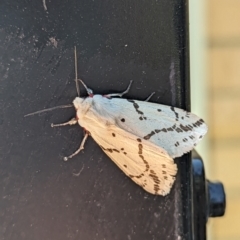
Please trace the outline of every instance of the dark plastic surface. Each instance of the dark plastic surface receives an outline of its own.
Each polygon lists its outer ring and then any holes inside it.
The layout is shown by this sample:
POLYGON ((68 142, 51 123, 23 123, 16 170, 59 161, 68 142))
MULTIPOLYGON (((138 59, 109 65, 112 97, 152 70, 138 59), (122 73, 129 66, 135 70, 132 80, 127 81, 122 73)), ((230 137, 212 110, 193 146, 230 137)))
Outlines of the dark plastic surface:
POLYGON ((193 157, 192 161, 193 171, 193 205, 194 227, 194 240, 202 240, 206 239, 206 224, 209 217, 219 217, 224 215, 226 206, 226 198, 224 188, 222 182, 211 182, 208 180, 206 180, 203 161, 196 151, 193 151, 193 157))
POLYGON ((224 215, 225 214, 226 202, 226 197, 223 185, 221 182, 212 182, 208 181, 208 186, 209 204, 209 214, 208 212, 209 217, 219 217, 224 215))
POLYGON ((192 165, 193 167, 193 204, 194 226, 194 232, 195 240, 205 240, 206 238, 206 226, 208 215, 208 196, 206 188, 206 183, 204 167, 203 162, 200 156, 194 151, 192 155, 193 155, 192 165))
MULTIPOLYGON (((145 99, 152 91, 157 92, 151 101, 189 109, 189 82, 187 5, 185 1, 123 1, 50 1, 38 0, 18 1, 1 1, 0 8, 0 151, 0 202, 1 206, 0 223, 0 240, 51 240, 55 239, 60 240, 80 239, 87 240, 109 239, 113 240, 182 239, 192 239, 193 229, 191 180, 192 170, 190 154, 176 160, 179 169, 176 181, 170 194, 165 197, 150 195, 135 184, 121 172, 90 138, 87 143, 83 152, 69 162, 63 162, 62 157, 70 154, 79 146, 82 136, 82 131, 79 126, 52 129, 49 124, 66 121, 76 114, 73 109, 59 110, 37 116, 23 118, 25 114, 45 108, 70 103, 76 95, 74 79, 74 62, 73 49, 76 44, 78 51, 78 74, 97 93, 108 93, 124 90, 131 79, 135 80, 133 86, 127 97, 134 99, 145 99), (81 172, 78 178, 71 173, 81 172)), ((80 94, 86 94, 82 88, 80 94)))

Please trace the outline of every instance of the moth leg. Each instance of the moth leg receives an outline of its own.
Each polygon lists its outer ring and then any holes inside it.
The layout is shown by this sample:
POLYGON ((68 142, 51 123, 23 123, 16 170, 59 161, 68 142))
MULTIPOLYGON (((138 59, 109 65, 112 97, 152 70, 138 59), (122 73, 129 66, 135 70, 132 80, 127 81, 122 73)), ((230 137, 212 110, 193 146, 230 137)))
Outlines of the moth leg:
POLYGON ((90 134, 89 132, 85 131, 85 134, 83 139, 80 145, 80 146, 74 153, 67 157, 64 157, 64 161, 66 161, 71 158, 78 154, 80 151, 84 149, 84 145, 87 139, 90 134))
POLYGON ((62 126, 71 125, 77 124, 77 122, 78 122, 76 118, 73 118, 69 121, 64 123, 58 124, 53 124, 52 122, 51 127, 58 127, 62 126))
POLYGON ((104 95, 104 97, 110 98, 113 97, 121 97, 129 92, 130 89, 133 81, 134 80, 130 80, 130 82, 127 88, 124 92, 120 93, 116 93, 104 95))
POLYGON ((148 102, 155 93, 156 92, 152 92, 147 98, 145 101, 148 102))

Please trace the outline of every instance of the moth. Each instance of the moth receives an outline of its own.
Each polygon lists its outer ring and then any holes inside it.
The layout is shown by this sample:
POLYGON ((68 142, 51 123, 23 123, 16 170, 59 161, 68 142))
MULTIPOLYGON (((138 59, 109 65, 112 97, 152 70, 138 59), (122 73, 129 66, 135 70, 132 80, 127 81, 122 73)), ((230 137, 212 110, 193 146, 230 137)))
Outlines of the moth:
POLYGON ((78 95, 73 101, 73 105, 65 105, 39 111, 26 115, 27 116, 59 108, 71 107, 74 106, 76 110, 76 116, 66 123, 58 124, 53 124, 50 126, 55 127, 78 124, 84 129, 84 136, 79 148, 73 154, 63 159, 66 161, 76 155, 82 150, 87 139, 90 135, 102 149, 127 176, 149 193, 157 195, 167 195, 170 191, 174 182, 177 171, 177 167, 173 159, 182 155, 192 150, 207 132, 207 127, 203 120, 194 114, 181 109, 169 106, 148 102, 149 98, 145 101, 131 100, 122 98, 123 95, 127 94, 131 86, 132 80, 125 92, 102 95, 96 94, 81 80, 77 76, 77 66, 76 47, 75 49, 75 78, 78 95), (80 97, 78 82, 82 83, 87 92, 88 97, 80 97))

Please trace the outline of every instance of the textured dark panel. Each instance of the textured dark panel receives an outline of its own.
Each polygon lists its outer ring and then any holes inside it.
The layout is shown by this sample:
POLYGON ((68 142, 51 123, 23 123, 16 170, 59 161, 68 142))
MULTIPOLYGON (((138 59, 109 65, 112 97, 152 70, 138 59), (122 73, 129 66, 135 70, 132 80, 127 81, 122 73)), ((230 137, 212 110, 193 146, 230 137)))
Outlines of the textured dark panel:
MULTIPOLYGON (((83 152, 67 163, 63 162, 62 157, 70 154, 79 146, 82 136, 82 131, 79 126, 51 129, 50 122, 58 123, 70 119, 74 114, 74 109, 59 110, 27 118, 23 115, 44 108, 70 103, 76 95, 74 79, 74 64, 73 49, 76 44, 78 51, 78 74, 97 93, 107 93, 124 90, 131 79, 135 80, 133 86, 127 97, 137 99, 145 99, 152 91, 157 92, 151 101, 189 109, 188 38, 187 19, 185 1, 131 1, 127 0, 109 1, 46 1, 47 12, 41 0, 21 1, 2 1, 0 8, 0 110, 0 183, 1 189, 0 239, 15 240, 27 239, 31 240, 52 239, 64 240, 69 239, 95 240, 100 239, 120 240, 125 239, 133 240, 160 239, 191 239, 192 232, 191 205, 191 163, 189 154, 176 161, 179 168, 177 179, 170 194, 165 197, 150 195, 136 185, 121 172, 90 138, 87 143, 83 152), (79 177, 74 177, 72 173, 82 170, 79 177)), ((80 94, 86 94, 82 88, 80 94)))

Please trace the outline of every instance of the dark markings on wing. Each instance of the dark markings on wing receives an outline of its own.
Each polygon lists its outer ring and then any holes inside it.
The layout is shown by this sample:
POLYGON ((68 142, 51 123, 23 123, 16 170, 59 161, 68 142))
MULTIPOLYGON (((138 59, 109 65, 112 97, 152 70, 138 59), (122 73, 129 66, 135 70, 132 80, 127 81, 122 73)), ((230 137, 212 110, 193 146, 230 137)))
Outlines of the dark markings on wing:
POLYGON ((125 119, 123 118, 122 117, 121 122, 125 122, 125 119))
MULTIPOLYGON (((153 180, 154 184, 154 190, 155 194, 159 194, 161 181, 158 176, 154 170, 150 169, 150 165, 149 165, 147 160, 144 158, 143 153, 143 148, 144 148, 141 142, 143 141, 139 138, 137 138, 138 143, 139 141, 138 148, 138 155, 141 159, 143 162, 145 166, 145 170, 141 173, 137 175, 129 175, 130 178, 135 178, 139 179, 143 177, 147 174, 148 174, 148 178, 149 177, 153 180)), ((120 151, 114 148, 104 148, 104 147, 100 145, 100 146, 104 151, 112 153, 115 152, 120 153, 120 151)), ((166 176, 167 172, 164 170, 162 170, 163 178, 166 180, 168 180, 168 176, 166 176)), ((145 179, 143 179, 143 183, 141 185, 144 189, 147 185, 147 180, 145 179)), ((162 164, 162 168, 165 168, 166 170, 166 164, 162 164)), ((122 167, 127 168, 127 165, 125 164, 122 165, 124 166, 122 167)), ((168 185, 171 187, 172 186, 172 182, 168 185)), ((120 148, 122 152, 123 150, 124 151, 124 148, 120 148)), ((127 154, 126 152, 125 152, 122 153, 127 154)), ((174 127, 172 130, 173 131, 174 127)), ((177 143, 179 144, 178 141, 177 143)))
MULTIPOLYGON (((150 167, 147 161, 142 154, 143 153, 142 148, 143 150, 143 146, 140 142, 138 145, 138 155, 141 159, 143 162, 145 166, 145 169, 141 174, 137 175, 129 175, 130 178, 139 178, 143 177, 145 172, 148 172, 150 167)), ((115 152, 120 153, 120 151, 114 148, 104 148, 103 146, 99 145, 105 152, 109 152, 111 153, 115 152)), ((137 139, 139 143, 140 141, 141 143, 141 139, 137 139)), ((126 151, 125 153, 124 151, 123 154, 127 155, 126 151)), ((123 149, 125 148, 121 148, 121 151, 125 150, 123 149)), ((125 165, 122 166, 126 167, 125 165)))
POLYGON ((121 148, 121 150, 125 156, 126 155, 128 154, 124 151, 124 148, 121 148))
POLYGON ((155 195, 156 193, 157 195, 160 189, 159 184, 154 184, 155 195))
POLYGON ((111 149, 114 151, 119 153, 120 151, 116 149, 111 149))
POLYGON ((121 152, 122 151, 124 155, 127 155, 127 152, 124 151, 124 148, 121 148, 121 152))
POLYGON ((190 113, 186 111, 185 117, 190 118, 190 113))
POLYGON ((112 133, 112 136, 115 137, 116 136, 115 133, 112 133))
POLYGON ((146 168, 145 168, 144 172, 147 172, 148 171, 150 167, 147 161, 144 159, 143 155, 139 154, 139 157, 142 159, 144 163, 146 168))
MULTIPOLYGON (((185 125, 180 124, 180 128, 184 131, 186 132, 191 131, 191 129, 188 125, 184 126, 185 125)), ((193 124, 194 128, 195 126, 194 125, 196 124, 193 124)))
POLYGON ((116 152, 120 153, 120 151, 114 148, 104 148, 103 146, 99 145, 104 151, 112 153, 112 152, 116 152))
POLYGON ((138 154, 142 154, 142 148, 143 148, 142 144, 139 144, 138 147, 139 147, 139 151, 138 154))
POLYGON ((147 118, 145 117, 140 116, 139 119, 140 120, 147 120, 147 118))
POLYGON ((160 187, 159 186, 161 182, 154 170, 150 170, 149 177, 152 178, 155 184, 154 185, 154 189, 156 195, 159 191, 160 189, 160 187))
POLYGON ((155 136, 155 132, 153 130, 152 132, 148 134, 145 136, 144 137, 145 141, 146 140, 150 139, 154 134, 155 136))
POLYGON ((174 120, 178 121, 179 115, 175 110, 175 108, 174 107, 170 107, 170 109, 174 112, 176 119, 174 120))
POLYGON ((163 111, 161 109, 157 109, 158 113, 159 112, 163 111))
POLYGON ((144 183, 140 185, 143 187, 144 189, 147 185, 147 182, 145 178, 144 181, 144 183))
POLYGON ((147 117, 145 117, 143 112, 139 110, 139 105, 133 100, 127 100, 133 104, 133 106, 138 114, 140 115, 139 120, 143 121, 141 120, 147 120, 147 117))
POLYGON ((176 130, 178 133, 183 132, 180 128, 176 128, 176 130))
POLYGON ((148 172, 150 167, 147 161, 142 154, 143 145, 141 144, 142 143, 138 144, 138 155, 142 160, 145 166, 145 169, 141 174, 137 175, 133 176, 135 175, 129 175, 130 178, 138 178, 138 179, 146 175, 143 174, 147 172, 148 172))
POLYGON ((159 129, 155 129, 155 130, 150 132, 150 133, 145 136, 144 137, 145 140, 147 140, 151 138, 151 137, 157 133, 162 132, 167 132, 176 130, 177 132, 176 125, 175 123, 172 127, 159 129))
POLYGON ((179 142, 178 141, 175 143, 175 147, 178 147, 179 146, 179 142))
MULTIPOLYGON (((164 128, 152 130, 152 131, 143 137, 146 140, 150 139, 151 137, 160 132, 164 132, 164 133, 168 132, 175 131, 178 133, 185 132, 191 132, 194 128, 198 128, 205 122, 201 119, 195 122, 191 125, 191 124, 186 125, 180 124, 177 128, 176 124, 168 128, 164 128)), ((191 135, 190 138, 193 139, 195 138, 191 135)), ((174 109, 173 106, 172 108, 174 109)))

